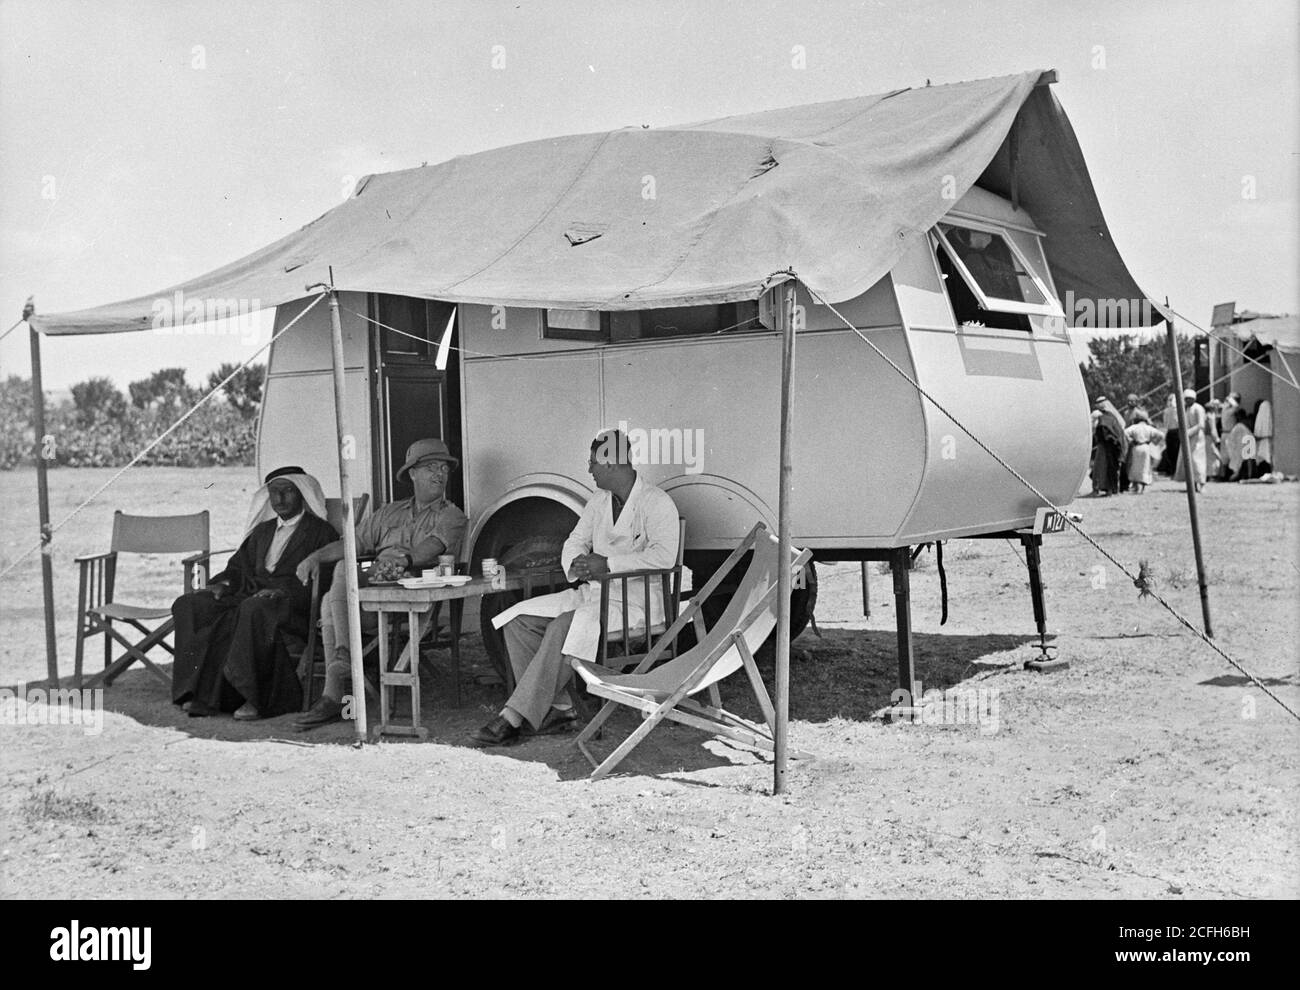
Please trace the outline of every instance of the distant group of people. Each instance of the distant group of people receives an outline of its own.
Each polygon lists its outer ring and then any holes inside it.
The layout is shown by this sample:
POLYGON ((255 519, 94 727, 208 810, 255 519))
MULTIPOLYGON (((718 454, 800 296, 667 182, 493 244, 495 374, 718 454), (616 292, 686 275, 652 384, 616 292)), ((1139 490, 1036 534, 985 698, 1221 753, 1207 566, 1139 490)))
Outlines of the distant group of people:
MULTIPOLYGON (((1159 472, 1182 482, 1186 479, 1176 396, 1170 392, 1158 427, 1152 422, 1138 395, 1130 394, 1122 412, 1105 395, 1096 398, 1093 411, 1093 454, 1091 474, 1094 495, 1105 496, 1122 492, 1143 493, 1159 472)), ((1183 391, 1184 415, 1187 427, 1194 486, 1199 492, 1207 481, 1239 481, 1271 473, 1272 412, 1269 400, 1258 401, 1252 414, 1244 406, 1239 392, 1230 393, 1226 400, 1212 400, 1204 407, 1196 401, 1196 390, 1189 388, 1183 391)))

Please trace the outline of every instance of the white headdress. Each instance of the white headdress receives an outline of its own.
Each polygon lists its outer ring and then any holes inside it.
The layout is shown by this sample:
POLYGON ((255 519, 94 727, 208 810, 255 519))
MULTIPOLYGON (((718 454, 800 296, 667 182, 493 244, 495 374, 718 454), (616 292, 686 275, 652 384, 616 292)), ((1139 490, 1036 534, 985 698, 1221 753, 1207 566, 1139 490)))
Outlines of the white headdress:
POLYGON ((276 514, 270 504, 269 485, 272 480, 285 480, 293 483, 301 494, 305 509, 323 520, 328 519, 324 494, 319 482, 312 476, 296 466, 274 470, 268 474, 264 483, 253 495, 245 531, 245 536, 262 522, 274 518, 276 514))

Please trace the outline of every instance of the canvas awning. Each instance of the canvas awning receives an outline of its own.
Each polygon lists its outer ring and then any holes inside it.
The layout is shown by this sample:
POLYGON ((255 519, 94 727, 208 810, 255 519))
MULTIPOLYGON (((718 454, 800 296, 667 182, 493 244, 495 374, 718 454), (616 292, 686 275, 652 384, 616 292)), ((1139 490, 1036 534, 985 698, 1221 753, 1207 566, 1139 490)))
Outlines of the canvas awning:
POLYGON ((1248 320, 1231 325, 1230 329, 1239 340, 1247 341, 1253 338, 1261 344, 1290 352, 1300 352, 1300 316, 1291 315, 1248 320))
POLYGON ((338 289, 513 306, 615 310, 703 304, 755 298, 771 272, 789 268, 832 303, 863 293, 976 182, 1005 196, 1015 193, 1046 235, 1046 249, 1059 291, 1084 299, 1143 299, 1111 241, 1073 130, 1039 70, 1010 76, 887 93, 654 129, 633 128, 536 141, 456 158, 437 165, 367 176, 351 198, 295 233, 218 270, 157 293, 92 309, 33 317, 32 326, 50 335, 120 332, 152 328, 157 300, 233 300, 245 310, 276 306, 306 296, 305 285, 332 280, 338 289))

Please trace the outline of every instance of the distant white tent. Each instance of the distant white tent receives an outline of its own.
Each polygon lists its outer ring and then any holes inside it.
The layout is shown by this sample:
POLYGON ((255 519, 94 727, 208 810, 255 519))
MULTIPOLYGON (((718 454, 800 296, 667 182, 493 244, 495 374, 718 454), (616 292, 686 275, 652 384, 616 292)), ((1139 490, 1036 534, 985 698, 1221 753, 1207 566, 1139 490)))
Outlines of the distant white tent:
POLYGON ((1246 409, 1253 413, 1260 401, 1269 401, 1272 421, 1271 457, 1274 470, 1290 475, 1300 474, 1300 315, 1251 318, 1220 327, 1216 334, 1214 365, 1217 377, 1226 376, 1215 388, 1215 395, 1221 397, 1229 392, 1239 392, 1246 409), (1233 346, 1223 346, 1225 340, 1233 346))

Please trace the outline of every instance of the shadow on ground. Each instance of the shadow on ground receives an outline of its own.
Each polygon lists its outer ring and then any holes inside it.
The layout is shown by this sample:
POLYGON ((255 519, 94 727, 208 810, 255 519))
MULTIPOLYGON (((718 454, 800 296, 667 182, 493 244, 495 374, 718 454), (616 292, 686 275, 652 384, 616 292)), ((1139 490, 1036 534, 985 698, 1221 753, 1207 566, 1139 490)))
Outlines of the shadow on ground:
MULTIPOLYGON (((889 703, 898 682, 895 635, 892 631, 827 630, 819 637, 807 631, 791 649, 791 720, 819 723, 835 719, 866 721, 889 703)), ((104 694, 104 708, 143 724, 176 730, 193 738, 234 742, 269 742, 303 746, 356 744, 357 738, 353 722, 340 722, 303 733, 294 730, 292 713, 252 722, 237 722, 228 715, 192 718, 170 702, 170 688, 149 672, 136 666, 123 673, 104 694)), ((452 672, 445 650, 430 651, 422 678, 421 712, 429 743, 470 747, 469 735, 499 711, 506 698, 502 686, 479 683, 491 668, 478 637, 469 637, 462 643, 461 704, 454 704, 452 672)), ((1022 648, 1035 640, 1033 636, 1002 634, 972 635, 915 633, 916 674, 924 690, 945 689, 983 670, 1019 667, 1028 654, 1022 648)), ((622 772, 651 775, 694 771, 714 767, 766 761, 767 756, 683 725, 663 723, 619 766, 622 772)), ((564 780, 585 777, 591 767, 574 745, 571 734, 527 737, 516 745, 487 750, 495 755, 547 764, 564 780)), ((743 674, 733 675, 720 686, 724 707, 750 720, 760 720, 760 711, 743 674)), ((592 748, 598 757, 608 753, 639 725, 639 716, 626 710, 615 713, 592 748)), ((770 695, 774 687, 774 656, 770 647, 759 652, 757 663, 770 695)), ((410 723, 409 700, 400 698, 394 719, 410 723)), ((380 745, 418 745, 417 739, 387 738, 380 745)), ((377 713, 371 705, 369 715, 372 726, 377 713)), ((593 699, 587 699, 592 713, 597 709, 593 699)))
MULTIPOLYGON (((1238 688, 1243 687, 1248 687, 1254 683, 1250 678, 1240 675, 1230 675, 1224 674, 1198 682, 1203 686, 1228 687, 1238 688)), ((1257 680, 1266 687, 1274 687, 1293 686, 1300 682, 1300 678, 1293 674, 1280 677, 1262 677, 1257 680)))

